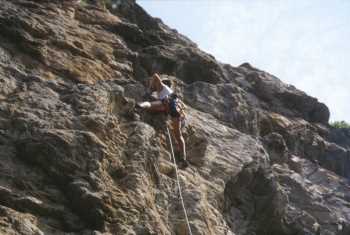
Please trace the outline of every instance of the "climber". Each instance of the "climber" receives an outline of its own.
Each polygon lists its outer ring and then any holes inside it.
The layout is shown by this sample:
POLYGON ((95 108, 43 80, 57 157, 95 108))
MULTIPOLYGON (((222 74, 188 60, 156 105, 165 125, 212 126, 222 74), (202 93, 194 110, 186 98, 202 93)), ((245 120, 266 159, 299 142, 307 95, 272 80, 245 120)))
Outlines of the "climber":
POLYGON ((137 103, 136 107, 149 111, 154 112, 160 112, 168 114, 171 116, 172 129, 172 133, 175 138, 177 150, 176 153, 178 160, 178 164, 180 168, 184 168, 188 166, 188 163, 186 159, 186 153, 185 142, 181 130, 184 125, 185 116, 183 108, 183 104, 171 88, 171 83, 169 80, 165 81, 162 81, 159 75, 156 72, 149 81, 149 84, 148 84, 150 92, 155 92, 157 95, 157 100, 150 102, 145 102, 137 103))

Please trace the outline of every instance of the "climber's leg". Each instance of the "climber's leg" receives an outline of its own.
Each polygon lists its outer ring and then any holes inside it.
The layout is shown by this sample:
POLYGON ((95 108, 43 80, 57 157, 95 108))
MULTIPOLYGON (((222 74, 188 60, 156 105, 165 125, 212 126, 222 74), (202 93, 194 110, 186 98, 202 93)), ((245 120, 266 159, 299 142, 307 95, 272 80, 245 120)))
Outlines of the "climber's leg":
POLYGON ((162 101, 154 101, 152 102, 151 103, 151 107, 147 110, 154 112, 166 112, 166 108, 162 101))
POLYGON ((160 101, 154 101, 152 102, 145 102, 137 103, 137 107, 153 112, 165 112, 166 110, 164 104, 160 101))
POLYGON ((181 156, 181 160, 183 161, 186 160, 186 150, 184 138, 183 138, 181 130, 181 118, 179 117, 173 117, 172 120, 172 129, 174 137, 175 137, 176 143, 178 147, 179 152, 181 156))

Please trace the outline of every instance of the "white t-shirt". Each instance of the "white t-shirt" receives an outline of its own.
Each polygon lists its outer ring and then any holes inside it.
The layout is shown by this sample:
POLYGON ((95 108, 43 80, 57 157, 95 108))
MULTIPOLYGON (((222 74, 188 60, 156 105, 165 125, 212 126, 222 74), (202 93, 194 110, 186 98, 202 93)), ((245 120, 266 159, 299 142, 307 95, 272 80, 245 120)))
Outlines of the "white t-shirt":
POLYGON ((167 86, 163 84, 162 85, 162 90, 158 93, 158 97, 161 101, 162 100, 173 93, 173 90, 167 86))

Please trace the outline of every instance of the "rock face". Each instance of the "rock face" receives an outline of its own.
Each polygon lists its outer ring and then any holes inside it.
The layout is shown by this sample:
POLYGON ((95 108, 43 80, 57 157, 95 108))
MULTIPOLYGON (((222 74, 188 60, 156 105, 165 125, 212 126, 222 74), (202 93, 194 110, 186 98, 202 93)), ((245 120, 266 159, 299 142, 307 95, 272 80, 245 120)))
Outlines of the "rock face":
POLYGON ((142 100, 146 93, 142 82, 155 71, 176 82, 176 90, 187 106, 187 126, 184 131, 190 167, 179 172, 192 233, 199 235, 259 235, 350 234, 350 190, 348 181, 350 177, 350 130, 334 130, 328 125, 329 111, 325 105, 292 86, 284 84, 277 78, 246 63, 236 67, 220 63, 212 56, 202 51, 190 40, 149 15, 132 0, 114 1, 113 8, 106 9, 95 0, 88 4, 77 1, 19 0, 0 0, 0 221, 0 234, 172 234, 183 235, 188 234, 178 194, 168 141, 166 137, 164 117, 143 112, 135 113, 133 109, 135 102, 142 100))

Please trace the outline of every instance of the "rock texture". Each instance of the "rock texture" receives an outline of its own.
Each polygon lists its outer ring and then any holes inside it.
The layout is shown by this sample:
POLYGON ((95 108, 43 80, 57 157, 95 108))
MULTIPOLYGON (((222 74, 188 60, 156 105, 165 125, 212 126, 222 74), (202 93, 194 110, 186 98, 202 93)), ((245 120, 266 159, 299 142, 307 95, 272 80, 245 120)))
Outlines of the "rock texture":
POLYGON ((161 20, 152 18, 132 0, 116 1, 107 9, 96 0, 87 4, 79 1, 19 0, 0 0, 0 234, 128 234, 132 235, 161 234, 188 235, 177 190, 173 166, 170 159, 169 143, 166 137, 164 116, 145 113, 134 113, 134 103, 144 98, 144 80, 155 71, 176 82, 176 90, 186 103, 188 124, 184 131, 190 167, 180 171, 180 181, 193 235, 304 235, 308 234, 337 235, 350 234, 350 153, 350 130, 334 130, 328 125, 329 111, 325 105, 292 86, 286 85, 277 78, 246 63, 236 67, 218 62, 214 57, 202 51, 189 39, 163 24, 161 20))

